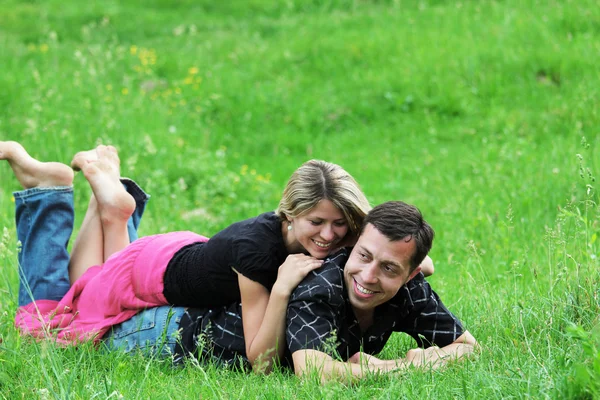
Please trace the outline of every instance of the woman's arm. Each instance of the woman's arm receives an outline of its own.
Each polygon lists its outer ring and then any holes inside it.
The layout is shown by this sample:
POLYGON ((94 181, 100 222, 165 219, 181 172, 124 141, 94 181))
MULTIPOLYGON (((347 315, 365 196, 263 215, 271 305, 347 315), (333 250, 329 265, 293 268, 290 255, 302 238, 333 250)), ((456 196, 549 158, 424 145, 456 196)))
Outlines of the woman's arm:
POLYGON ((312 257, 300 254, 295 254, 287 257, 286 261, 279 267, 278 276, 270 294, 264 286, 238 273, 238 277, 242 306, 242 317, 246 349, 246 356, 251 363, 255 372, 268 373, 272 370, 274 360, 282 356, 285 350, 285 320, 289 298, 293 290, 308 273, 322 265, 322 260, 318 260, 312 257))
POLYGON ((424 275, 426 277, 433 275, 434 271, 434 265, 432 259, 428 256, 427 255, 420 265, 421 269, 421 271, 424 275))

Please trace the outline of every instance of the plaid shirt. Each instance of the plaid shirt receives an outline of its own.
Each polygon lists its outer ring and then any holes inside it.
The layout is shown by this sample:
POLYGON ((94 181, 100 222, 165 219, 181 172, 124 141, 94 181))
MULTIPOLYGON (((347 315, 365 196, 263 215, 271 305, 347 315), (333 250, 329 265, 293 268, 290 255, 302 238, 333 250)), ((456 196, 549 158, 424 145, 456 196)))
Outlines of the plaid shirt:
POLYGON ((413 337, 421 347, 437 346, 442 347, 455 341, 464 331, 460 322, 443 304, 437 295, 425 280, 423 275, 419 274, 400 289, 394 298, 376 308, 374 318, 374 324, 363 333, 349 303, 343 277, 343 268, 348 258, 348 250, 343 250, 330 258, 321 268, 312 272, 301 283, 293 293, 288 305, 286 337, 289 351, 293 352, 304 349, 316 349, 332 355, 336 352, 343 361, 361 350, 369 354, 377 354, 383 349, 392 332, 404 332, 413 337))
POLYGON ((218 307, 210 309, 189 308, 182 317, 180 324, 181 337, 175 349, 176 357, 175 362, 181 362, 184 356, 193 356, 202 361, 209 361, 225 365, 235 365, 252 369, 246 355, 242 321, 241 304, 237 302, 227 307, 218 307))
MULTIPOLYGON (((396 296, 375 310, 374 323, 365 333, 361 333, 358 322, 350 306, 343 278, 343 268, 348 257, 348 250, 342 250, 330 258, 318 269, 310 273, 294 291, 289 301, 286 324, 287 362, 291 361, 289 355, 296 351, 304 349, 317 349, 333 356, 337 355, 344 360, 361 350, 369 354, 377 354, 383 349, 392 332, 405 332, 414 338, 421 347, 435 345, 442 347, 455 341, 464 331, 460 322, 443 304, 420 273, 401 288, 396 296)), ((181 339, 176 350, 177 355, 193 355, 202 360, 208 359, 226 364, 250 365, 246 357, 240 304, 236 303, 228 307, 219 307, 211 309, 189 309, 180 321, 181 339)))

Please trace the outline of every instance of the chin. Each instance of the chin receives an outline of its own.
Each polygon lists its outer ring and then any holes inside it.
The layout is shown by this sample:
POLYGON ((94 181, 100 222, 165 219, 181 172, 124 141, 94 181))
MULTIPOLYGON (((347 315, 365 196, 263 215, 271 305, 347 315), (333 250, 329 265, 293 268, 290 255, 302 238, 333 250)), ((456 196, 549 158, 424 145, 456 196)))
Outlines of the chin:
POLYGON ((311 252, 310 252, 313 257, 319 258, 323 258, 329 254, 329 250, 331 249, 323 249, 316 247, 318 248, 313 248, 311 252))

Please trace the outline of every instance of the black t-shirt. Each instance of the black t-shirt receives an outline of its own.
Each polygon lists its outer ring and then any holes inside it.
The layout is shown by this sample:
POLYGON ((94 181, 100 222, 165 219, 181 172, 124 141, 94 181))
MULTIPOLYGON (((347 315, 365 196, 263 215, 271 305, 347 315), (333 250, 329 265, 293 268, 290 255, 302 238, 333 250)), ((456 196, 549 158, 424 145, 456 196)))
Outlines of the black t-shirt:
POLYGON ((215 235, 204 243, 196 243, 180 249, 169 262, 164 277, 164 294, 168 302, 179 306, 202 307, 211 307, 230 304, 241 300, 237 274, 233 269, 248 278, 261 284, 270 290, 276 280, 278 269, 288 255, 281 232, 281 222, 275 212, 267 212, 254 218, 235 223, 215 235))

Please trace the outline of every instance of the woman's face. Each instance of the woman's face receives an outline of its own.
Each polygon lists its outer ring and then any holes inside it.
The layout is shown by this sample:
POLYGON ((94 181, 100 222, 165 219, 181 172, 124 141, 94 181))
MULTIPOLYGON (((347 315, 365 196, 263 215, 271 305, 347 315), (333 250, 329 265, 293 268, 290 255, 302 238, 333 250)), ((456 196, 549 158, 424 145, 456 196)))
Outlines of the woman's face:
POLYGON ((344 238, 348 231, 348 224, 342 212, 328 199, 322 199, 311 209, 307 212, 295 218, 288 219, 292 226, 291 230, 288 234, 288 238, 291 239, 292 247, 290 252, 300 252, 307 251, 311 256, 321 259, 326 257, 330 251, 336 248, 338 243, 344 238))

